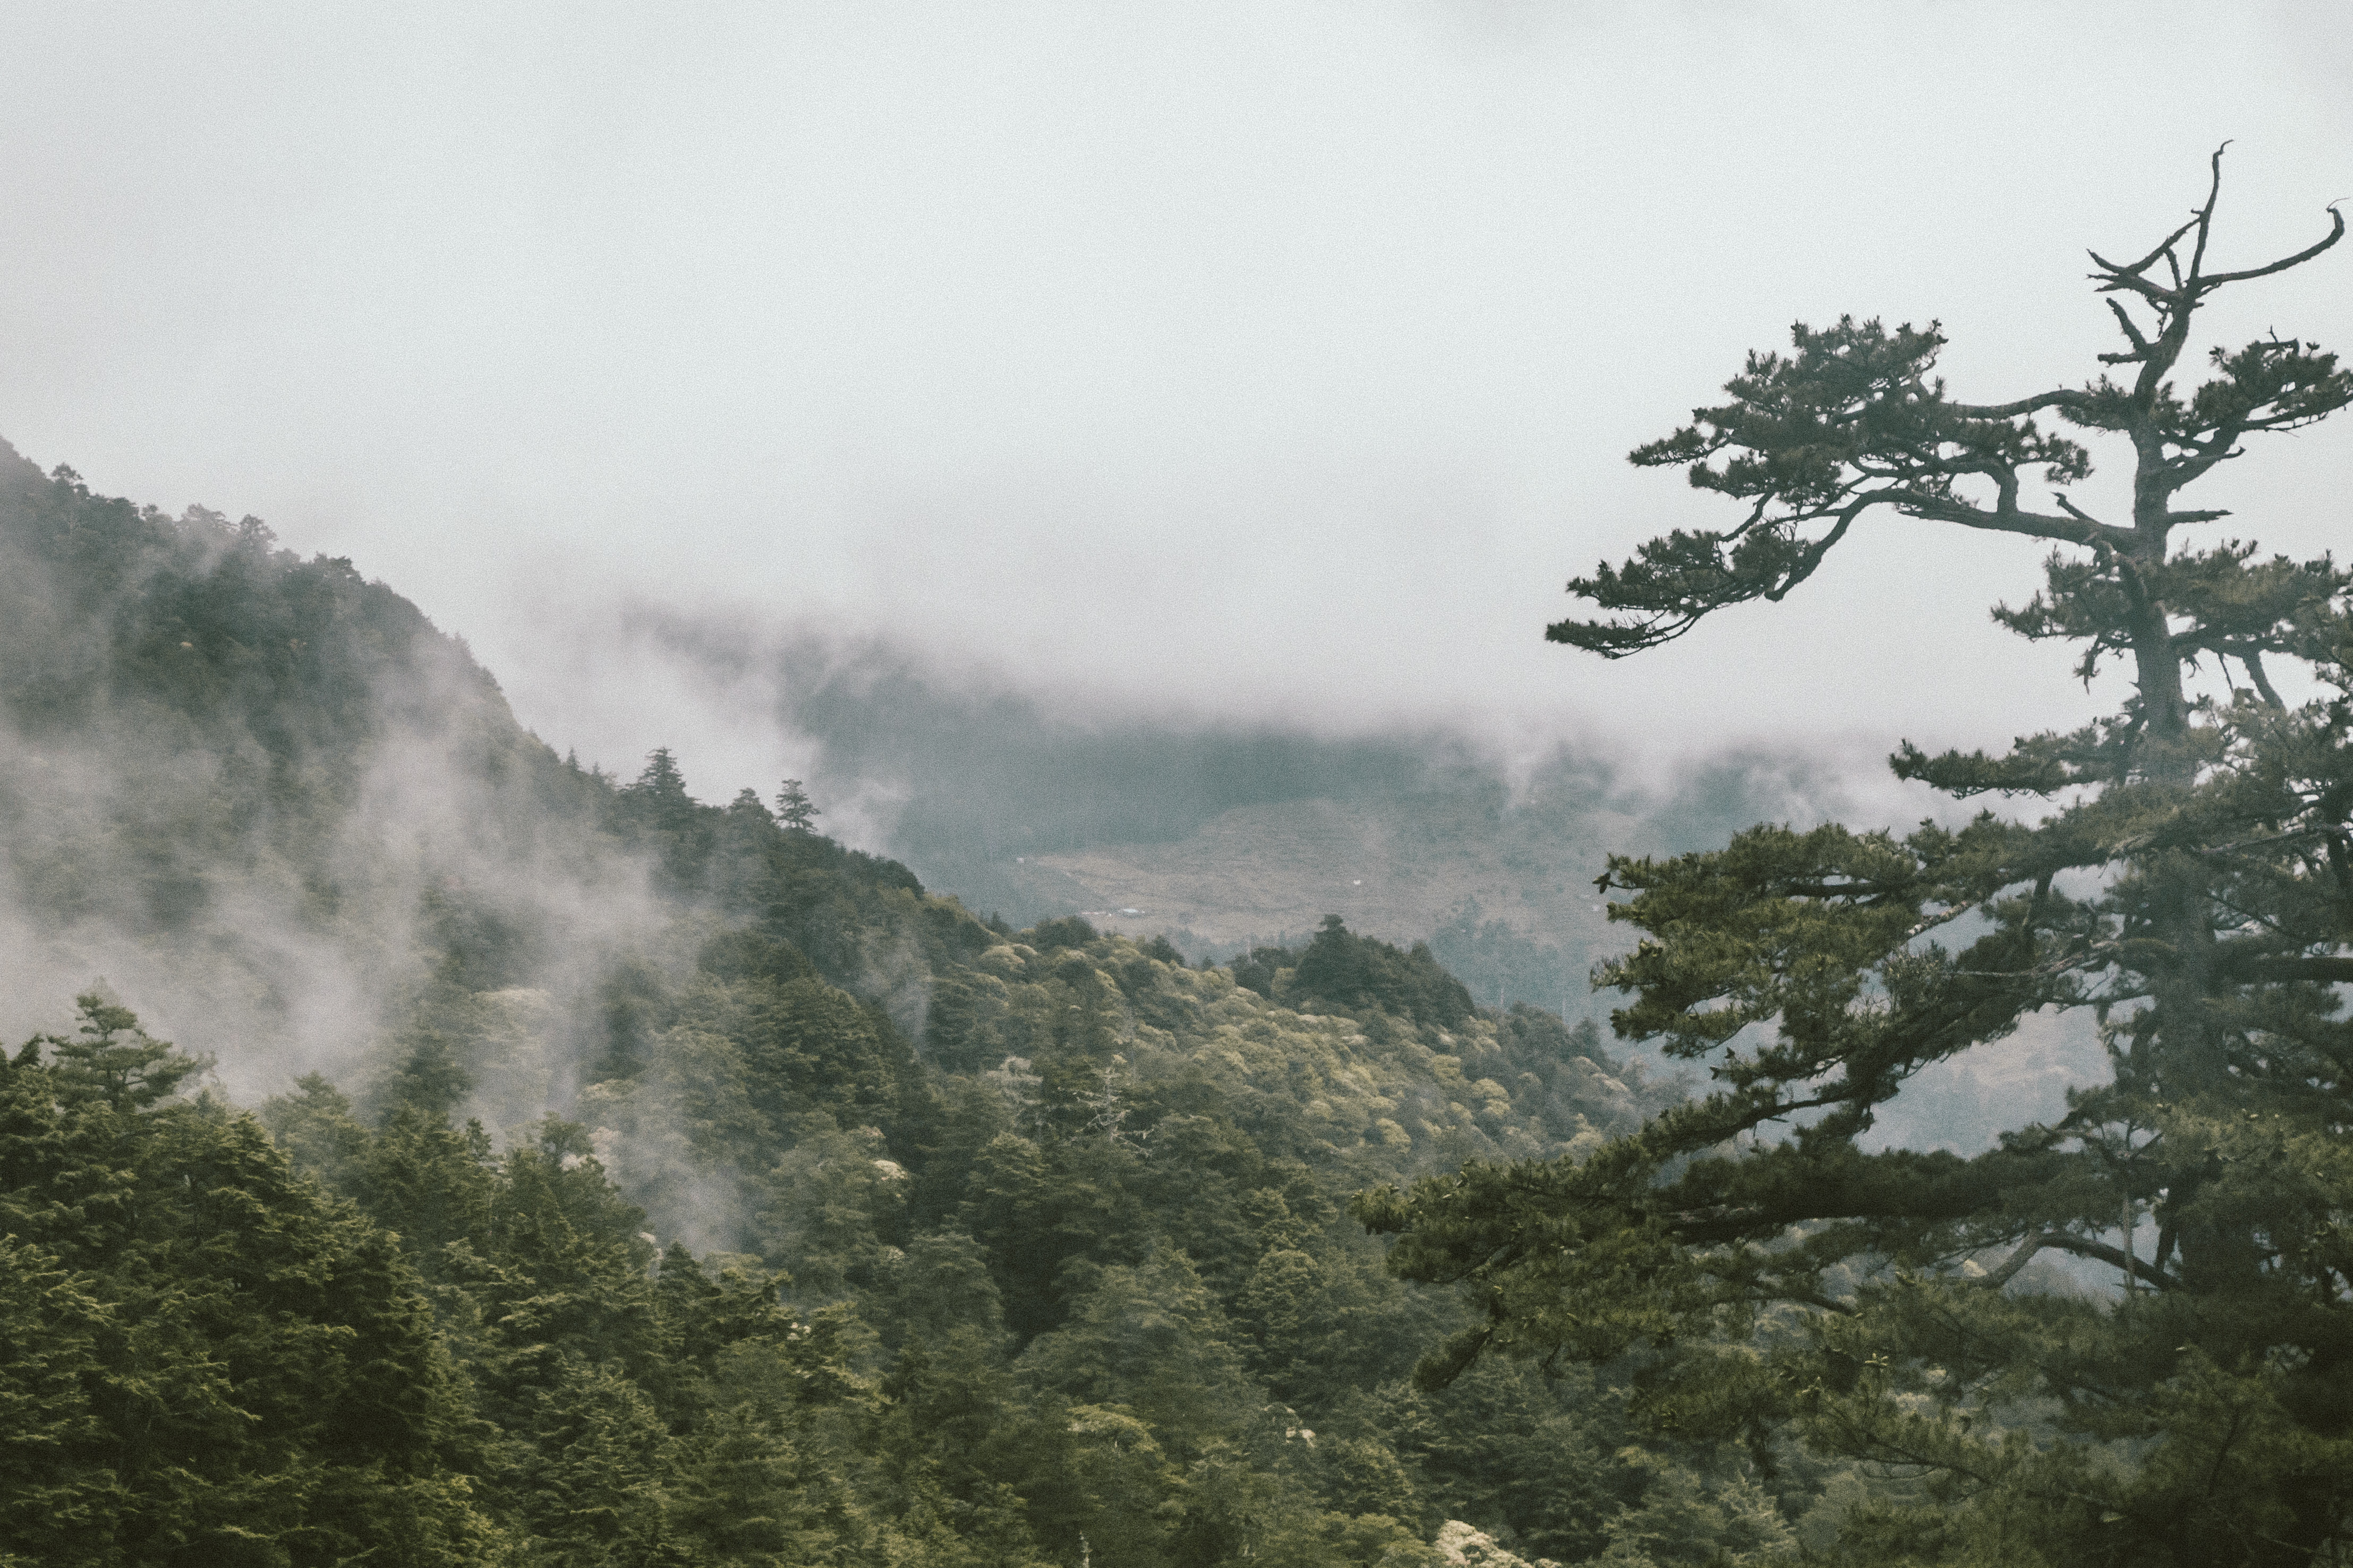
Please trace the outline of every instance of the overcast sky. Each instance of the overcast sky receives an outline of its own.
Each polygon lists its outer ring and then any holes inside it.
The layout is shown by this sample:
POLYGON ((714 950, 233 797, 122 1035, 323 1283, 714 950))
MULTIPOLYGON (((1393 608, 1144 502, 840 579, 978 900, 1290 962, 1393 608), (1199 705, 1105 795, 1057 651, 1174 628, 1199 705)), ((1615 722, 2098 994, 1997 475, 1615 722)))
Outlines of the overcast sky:
MULTIPOLYGON (((2144 249, 2202 194, 2207 153, 2229 137, 2222 259, 2264 260, 2323 233, 2326 202, 2353 195, 2353 7, 2295 5, 1280 4, 956 4, 617 7, 10 5, 0 16, 0 432, 43 467, 69 461, 105 492, 265 516, 292 547, 349 555, 470 638, 543 735, 617 765, 668 740, 711 794, 795 766, 795 742, 762 723, 760 680, 704 691, 620 632, 625 605, 726 617, 748 635, 883 637, 1065 702, 1356 726, 1439 719, 1498 735, 1589 734, 1665 755, 1734 736, 1985 742, 2086 712, 2060 653, 2029 650, 1986 623, 1987 603, 2032 589, 2032 546, 1879 521, 1788 605, 1732 613, 1665 653, 1610 667, 1541 643, 1565 577, 1668 526, 1726 521, 1677 479, 1623 464, 1798 318, 1943 319, 1956 391, 1993 399, 2084 377, 2109 329, 2084 279, 2083 248, 2144 249)), ((2307 552, 2345 541, 2353 421, 2254 454, 2200 492, 2268 544, 2307 552)), ((2353 350, 2353 248, 2216 311, 2216 340, 2279 328, 2353 350)))

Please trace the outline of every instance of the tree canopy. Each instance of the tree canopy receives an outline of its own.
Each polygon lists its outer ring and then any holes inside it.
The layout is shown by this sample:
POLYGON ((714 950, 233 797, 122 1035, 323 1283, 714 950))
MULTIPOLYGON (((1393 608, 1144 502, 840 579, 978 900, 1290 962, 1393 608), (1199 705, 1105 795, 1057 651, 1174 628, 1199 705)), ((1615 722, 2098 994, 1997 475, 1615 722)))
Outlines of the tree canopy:
POLYGON ((1637 1365, 1638 1407, 1651 1430, 1746 1440, 1769 1463, 1774 1431, 1869 1466, 1838 1547, 1852 1562, 2294 1563, 2335 1561, 2353 1543, 2353 1034, 2338 987, 2353 975, 2353 605, 2334 560, 2265 556, 2248 540, 2198 540, 2228 512, 2183 505, 2183 492, 2266 436, 2306 426, 2353 403, 2353 377, 2316 344, 2281 336, 2211 351, 2193 385, 2192 325, 2214 295, 2315 260, 2344 236, 2340 211, 2313 245, 2267 263, 2223 269, 2213 261, 2221 153, 2202 204, 2144 254, 2092 264, 2121 342, 2086 382, 1984 405, 1955 400, 1935 372, 1942 330, 1852 321, 1794 331, 1789 352, 1752 353, 1722 403, 1630 457, 1742 506, 1729 529, 1673 532, 1569 585, 1603 614, 1552 626, 1548 637, 1613 658, 1671 641, 1716 610, 1794 591, 1853 529, 1883 514, 2048 542, 2042 589, 1994 618, 2017 635, 2077 645, 2080 676, 2124 660, 2133 687, 2120 709, 2074 731, 2022 736, 2007 753, 1894 752, 1894 773, 1947 794, 2043 803, 2031 823, 1992 812, 1905 831, 1757 826, 1712 853, 1609 861, 1609 916, 1641 933, 1596 980, 1624 994, 1617 1030, 1706 1067, 1715 1089, 1597 1150, 1541 1163, 1479 1163, 1358 1200, 1405 1277, 1464 1285, 1480 1319, 1421 1363, 1422 1383, 1440 1386, 1485 1352, 1637 1365), (2010 1034, 2031 1014, 2078 1010, 2095 1019, 2114 1075, 1976 1156, 1869 1147, 1874 1115, 1923 1068, 2010 1034), (2126 508, 2103 517, 2080 489, 2110 447, 2129 464, 2126 508), (2022 1289, 2043 1253, 2072 1260, 2075 1289, 2022 1289))
MULTIPOLYGON (((0 556, 20 617, 0 616, 0 916, 107 939, 109 985, 0 1061, 0 1563, 489 1564, 708 1568, 849 1563, 1414 1568, 1592 1556, 1620 1534, 1710 1539, 1689 1466, 1634 1464, 1617 1389, 1499 1366, 1435 1401, 1406 1382, 1420 1343, 1460 1321, 1452 1297, 1398 1281, 1345 1206, 1352 1190, 1430 1169, 1595 1143, 1673 1096, 1547 1013, 1480 1010, 1432 959, 1340 928, 1236 972, 1063 917, 1018 931, 927 889, 903 865, 848 847, 751 789, 705 803, 666 748, 630 780, 571 763, 519 727, 486 675, 393 591, 196 511, 174 521, 0 453, 0 556), (204 1061, 150 1036, 140 1014, 217 1053, 256 1113, 238 1111, 204 1061)), ((46 1016, 59 964, 17 923, 10 1006, 46 1016)))

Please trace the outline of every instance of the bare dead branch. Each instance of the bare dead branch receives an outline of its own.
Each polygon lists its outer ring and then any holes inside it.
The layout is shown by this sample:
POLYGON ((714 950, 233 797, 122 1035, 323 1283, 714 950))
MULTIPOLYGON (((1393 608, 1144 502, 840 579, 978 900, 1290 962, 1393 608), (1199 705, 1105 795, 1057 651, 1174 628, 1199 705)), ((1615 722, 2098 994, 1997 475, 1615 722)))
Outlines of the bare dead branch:
POLYGON ((2046 1233, 2041 1239, 2042 1246, 2103 1262, 2120 1270, 2129 1268, 2135 1276, 2159 1289, 2178 1289, 2180 1286, 2179 1280, 2119 1248, 2062 1233, 2046 1233))
POLYGON ((2239 651, 2238 656, 2245 667, 2253 682, 2267 705, 2276 710, 2284 711, 2287 706, 2267 678, 2259 650, 2251 647, 2239 651))
POLYGON ((2228 284, 2261 278, 2291 268, 2315 258, 2330 248, 2343 237, 2347 225, 2342 209, 2336 205, 2328 207, 2333 221, 2330 233, 2319 241, 2293 255, 2263 267, 2217 275, 2202 280, 2200 291, 2210 291, 2228 284))
POLYGON ((2108 528, 2113 526, 2102 522, 2083 510, 2063 493, 2053 491, 2053 499, 2057 505, 2070 516, 2090 525, 2100 528, 2108 528))
POLYGON ((2211 160, 2211 174, 2209 197, 2199 211, 2196 221, 2197 238, 2189 271, 2189 278, 2193 289, 2201 271, 2203 260, 2211 234, 2211 220, 2218 203, 2221 175, 2221 158, 2229 144, 2227 140, 2215 149, 2211 160))
POLYGON ((2135 538, 2131 531, 2116 525, 2008 509, 1995 512, 1950 497, 1927 495, 1918 491, 1880 491, 1913 516, 1984 530, 2009 532, 2094 547, 2103 544, 2122 548, 2135 538))
POLYGON ((2150 345, 2148 341, 2133 321, 2121 302, 2112 298, 2105 301, 2117 321, 2122 331, 2134 346, 2136 353, 2131 355, 2099 355, 2100 360, 2108 363, 2120 363, 2143 357, 2148 353, 2150 345))
POLYGON ((2189 220, 2169 234, 2143 258, 2128 267, 2122 267, 2109 261, 2095 251, 2087 252, 2105 274, 2119 277, 2137 277, 2170 251, 2181 237, 2197 226, 2198 218, 2194 215, 2189 220))
POLYGON ((1976 1282, 1984 1288, 1998 1291, 2021 1271, 2047 1243, 2046 1238, 2039 1234, 2028 1236, 2000 1266, 1976 1282))
POLYGON ((2007 419, 2050 407, 2083 407, 2089 402, 2088 395, 2080 390, 2063 388, 2034 395, 2029 397, 1998 405, 1973 405, 1948 403, 1943 406, 1962 417, 1976 420, 2007 419))

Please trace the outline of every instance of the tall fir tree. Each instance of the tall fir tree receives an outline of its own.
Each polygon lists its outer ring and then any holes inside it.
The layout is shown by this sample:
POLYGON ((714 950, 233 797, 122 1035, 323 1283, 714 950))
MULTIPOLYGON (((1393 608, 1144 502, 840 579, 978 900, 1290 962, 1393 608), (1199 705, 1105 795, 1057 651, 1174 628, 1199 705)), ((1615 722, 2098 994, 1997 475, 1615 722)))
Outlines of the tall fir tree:
POLYGON ((804 833, 814 833, 815 820, 821 813, 812 801, 800 780, 788 778, 783 781, 777 795, 776 820, 789 830, 804 833))
POLYGON ((2181 493, 2262 436, 2305 427, 2353 402, 2353 378, 2316 344, 2275 336, 2210 354, 2206 378, 2181 391, 2196 313, 2219 292, 2314 260, 2344 236, 2340 212, 2317 243, 2266 265, 2220 270, 2210 258, 2221 163, 2201 205, 2143 256, 2092 260, 2122 342, 2088 383, 1988 405, 1955 401, 1935 372, 1942 331, 1845 320, 1748 360, 1724 403, 1630 457, 1738 501, 1746 516, 1725 531, 1673 532, 1570 586, 1607 614, 1550 627, 1552 639, 1615 658, 1667 642, 1720 608, 1788 595, 1855 528, 1894 516, 2049 542, 2044 588, 1994 618, 2022 637, 2077 643, 2083 678, 2122 660, 2134 681, 2122 709, 2076 731, 2021 737, 2006 755, 1897 750, 1894 773, 1962 798, 1989 793, 2045 803, 2031 825, 1985 811, 1959 828, 1754 827, 1715 853, 1609 860, 1610 915, 1643 935, 1596 977, 1630 998, 1612 1017, 1621 1035, 1706 1065, 1716 1089, 1578 1161, 1483 1165, 1362 1196, 1359 1217, 1399 1237, 1391 1267, 1409 1278, 1466 1285, 1480 1320, 1422 1363, 1421 1381, 1441 1384, 1484 1352, 1639 1362, 1638 1410, 1677 1436, 1751 1439, 1790 1428, 1819 1450, 1872 1462, 1885 1484, 1847 1512, 1839 1550, 1853 1562, 2300 1565, 2346 1560, 2353 1536, 2353 1037, 2338 986, 2353 979, 2353 607, 2339 567, 2182 538, 2228 514, 2184 507, 2181 493), (2094 1014, 2114 1077, 1976 1157, 1862 1147, 1875 1113, 1920 1069, 2003 1037, 2048 1008, 2094 1014), (2082 491, 2094 453, 2047 419, 2130 449, 2129 514, 2101 517, 2082 491), (2116 1284, 2107 1296, 2021 1290, 2021 1271, 2042 1253, 2067 1254, 2116 1284))

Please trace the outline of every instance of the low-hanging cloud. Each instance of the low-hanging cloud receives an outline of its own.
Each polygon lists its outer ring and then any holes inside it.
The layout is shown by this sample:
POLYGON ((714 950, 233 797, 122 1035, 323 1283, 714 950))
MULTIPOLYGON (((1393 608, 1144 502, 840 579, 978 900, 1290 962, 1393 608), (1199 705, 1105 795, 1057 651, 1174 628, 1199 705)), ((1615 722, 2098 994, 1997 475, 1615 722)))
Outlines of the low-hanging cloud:
MULTIPOLYGON (((799 776, 819 784, 830 828, 942 876, 1023 843, 1149 839, 1250 800, 1484 790, 1507 805, 1575 785, 1627 847, 1693 847, 1753 818, 1905 821, 1930 808, 1878 765, 1893 743, 1983 745, 2113 707, 1983 617, 2034 584, 2032 547, 1876 521, 1786 604, 1730 613, 1655 656, 1608 665, 1543 645, 1563 579, 1670 527, 1722 525, 1710 499, 1623 464, 1796 319, 1943 320, 1956 391, 1996 398, 2084 378, 2109 325, 2080 279, 2082 247, 2145 247, 2198 195, 2208 153, 2229 137, 2225 260, 2290 250, 2353 181, 2353 38, 2341 6, 2139 7, 2135 23, 2035 5, 1781 7, 1404 4, 1195 5, 1051 16, 993 5, 608 11, 62 8, 10 16, 11 91, 0 97, 1 434, 114 492, 264 515, 297 549, 348 555, 470 640, 527 725, 625 777, 669 743, 706 800, 799 776)), ((453 875, 570 955, 500 1005, 554 1031, 615 931, 648 916, 631 873, 486 828, 497 813, 420 733, 375 755, 339 832, 345 924, 329 935, 283 878, 101 877, 76 920, 21 897, 0 908, 11 1033, 54 1021, 70 991, 100 973, 250 1093, 359 1058, 413 955, 417 905, 453 875), (180 900, 217 945, 153 941, 180 900)), ((207 809, 217 752, 142 762, 133 735, 69 746, 7 736, 0 773, 58 845, 207 809)), ((2210 485, 2234 531, 2302 554, 2337 543, 2351 424, 2280 444, 2210 485)), ((2353 295, 2337 258, 2229 300, 2212 335, 2353 339, 2353 295)), ((563 1099, 561 1042, 507 1092, 563 1099)))
POLYGON ((270 547, 266 530, 195 510, 177 523, 46 479, 0 444, 0 1032, 13 1038, 64 1025, 76 993, 100 983, 184 1048, 215 1057, 222 1086, 249 1101, 316 1070, 350 1081, 383 1061, 385 1038, 435 978, 437 921, 465 920, 511 934, 476 948, 513 953, 504 972, 464 977, 474 989, 526 988, 551 1003, 514 1002, 516 1018, 536 1012, 537 1088, 502 1095, 504 1120, 550 1108, 568 1095, 575 1043, 557 1037, 617 954, 646 950, 671 918, 649 888, 646 867, 546 792, 564 774, 552 757, 518 733, 495 685, 459 643, 438 633, 402 600, 332 563, 301 563, 270 547))
MULTIPOLYGON (((1786 605, 1734 613, 1654 657, 1606 666, 1540 644, 1564 578, 1667 527, 1721 523, 1711 500, 1621 463, 1798 318, 1943 319, 1956 389, 1995 397, 2083 378, 2110 329, 2080 278, 2082 247, 2145 245, 2197 195, 2211 148, 2233 136, 2223 237, 2233 257, 2274 254, 2353 183, 2342 13, 2287 5, 2232 17, 2159 5, 2122 33, 2103 15, 2038 7, 1407 5, 1119 7, 1071 17, 988 5, 619 11, 120 13, 67 8, 11 18, 19 72, 0 110, 1 326, 12 353, 0 431, 117 491, 261 513, 300 547, 350 554, 473 640, 534 728, 623 767, 660 738, 638 716, 711 709, 706 748, 753 776, 799 767, 784 741, 730 737, 720 703, 656 665, 582 693, 570 647, 628 595, 687 616, 736 610, 1002 671, 1020 689, 1321 731, 1465 727, 1537 753, 1565 732, 1662 756, 1853 732, 1971 745, 2091 712, 2056 654, 2002 638, 1983 609, 2031 588, 2032 547, 1876 521, 1786 605)), ((2211 486, 2267 546, 2323 548, 2351 435, 2322 430, 2211 486)), ((2349 336, 2353 291, 2319 266, 2250 290, 2215 333, 2349 336)))

